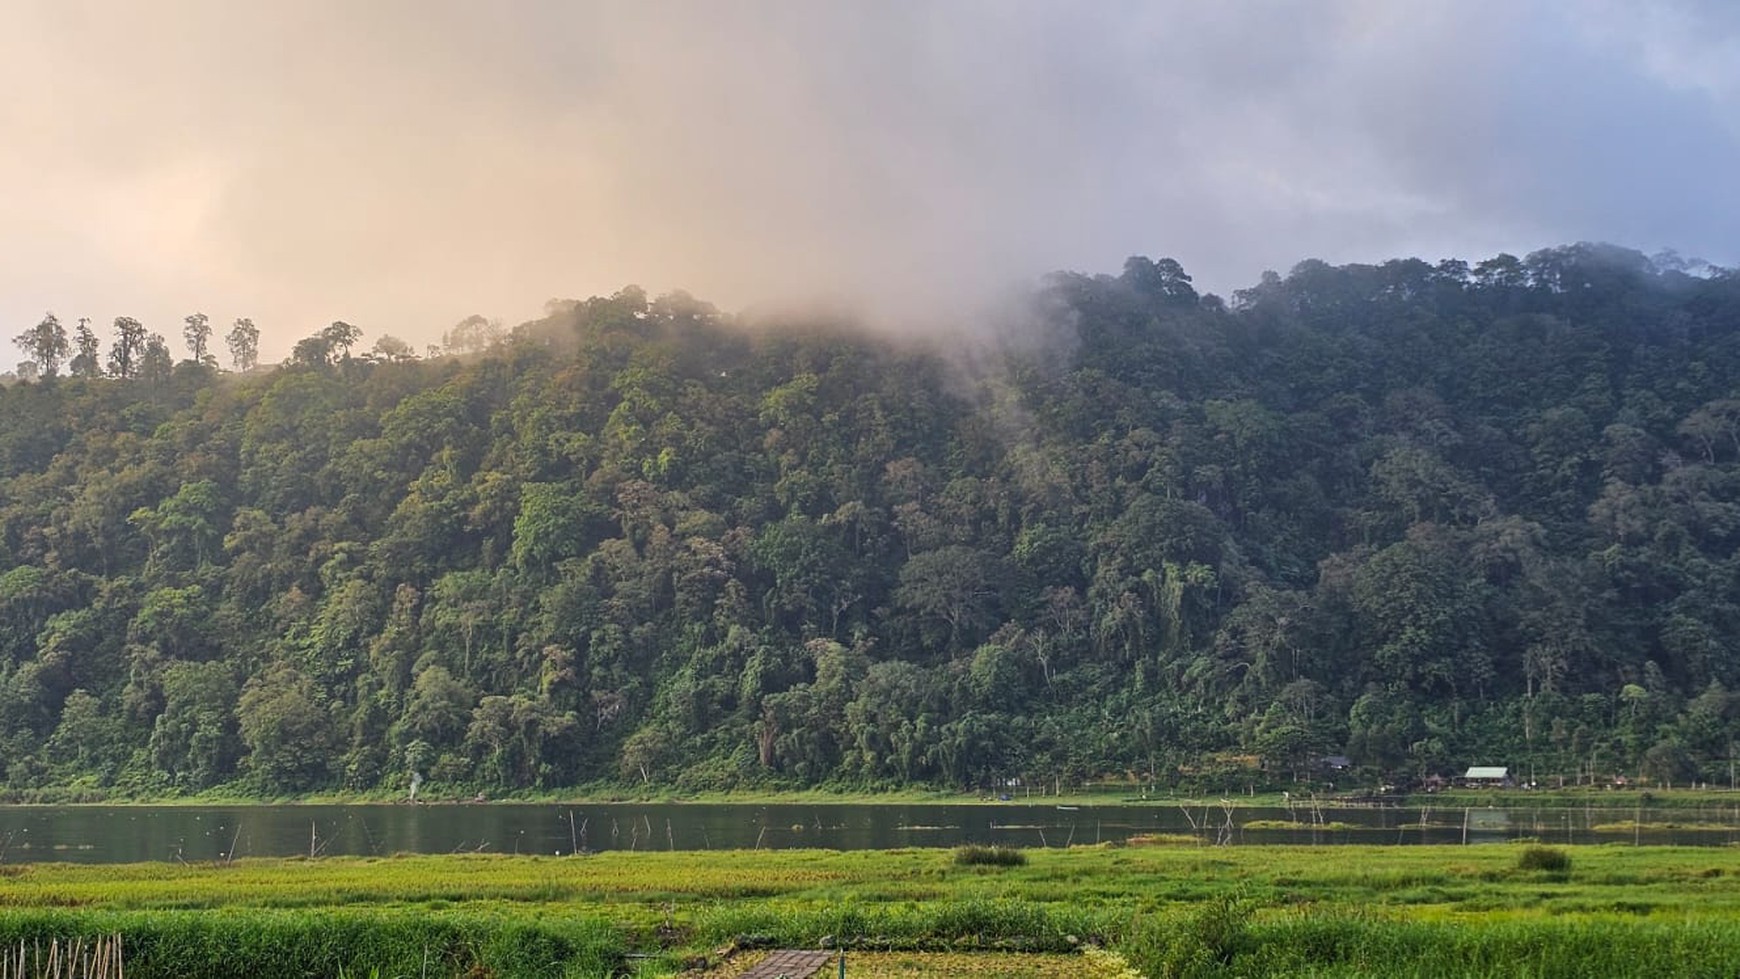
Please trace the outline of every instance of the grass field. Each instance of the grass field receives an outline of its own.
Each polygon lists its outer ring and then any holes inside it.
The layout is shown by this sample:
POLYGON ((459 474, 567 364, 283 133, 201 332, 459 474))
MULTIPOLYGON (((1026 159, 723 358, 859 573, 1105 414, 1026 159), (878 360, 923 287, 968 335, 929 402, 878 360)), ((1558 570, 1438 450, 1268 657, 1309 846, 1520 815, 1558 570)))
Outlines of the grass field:
MULTIPOLYGON (((471 855, 240 861, 215 865, 0 865, 0 948, 68 934, 125 934, 128 976, 543 976, 672 975, 715 965, 719 948, 812 947, 824 940, 860 952, 1076 956, 1089 943, 1118 949, 1146 976, 1379 975, 1628 976, 1731 975, 1740 957, 1740 848, 1562 847, 1569 869, 1521 870, 1522 845, 1492 844, 1463 847, 1214 847, 1175 845, 1029 850, 1025 865, 960 865, 947 850, 647 852, 552 858, 471 855)), ((974 959, 988 971, 1005 959, 974 959)), ((1031 958, 1035 971, 1054 959, 1031 958)))
MULTIPOLYGON (((848 955, 847 970, 851 979, 932 979, 936 977, 959 977, 963 979, 1122 979, 1120 969, 1112 962, 1097 962, 1080 954, 921 952, 873 952, 848 955)), ((691 974, 696 979, 735 979, 760 962, 762 954, 751 953, 735 957, 730 963, 691 974)), ((837 975, 835 967, 823 971, 823 979, 837 975)))

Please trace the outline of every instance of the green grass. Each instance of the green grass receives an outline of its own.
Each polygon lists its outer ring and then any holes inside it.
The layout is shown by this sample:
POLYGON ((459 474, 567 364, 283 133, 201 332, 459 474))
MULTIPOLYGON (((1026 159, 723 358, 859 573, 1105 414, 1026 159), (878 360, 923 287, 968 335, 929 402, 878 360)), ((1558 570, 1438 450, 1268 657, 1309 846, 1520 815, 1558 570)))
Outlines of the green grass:
POLYGON ((1027 850, 1022 866, 959 865, 949 850, 642 852, 561 858, 470 855, 236 861, 233 865, 0 865, 0 947, 24 938, 122 932, 128 941, 128 975, 304 975, 457 976, 668 974, 720 947, 833 944, 868 950, 1068 952, 1092 941, 1119 949, 1146 975, 1700 975, 1740 959, 1740 848, 1592 846, 1559 848, 1571 861, 1569 868, 1526 869, 1522 845, 1471 846, 1103 847, 1027 850), (285 971, 284 960, 316 964, 302 972, 285 971))
POLYGON ((1255 819, 1240 824, 1240 829, 1251 830, 1324 831, 1348 831, 1357 830, 1362 827, 1344 822, 1332 821, 1318 823, 1292 820, 1255 819))
POLYGON ((1731 976, 1740 927, 1731 920, 1660 921, 1610 915, 1538 920, 1503 918, 1473 921, 1417 920, 1342 909, 1304 909, 1264 915, 1234 904, 1149 916, 1135 923, 1122 949, 1131 963, 1150 977, 1264 976, 1381 977, 1565 977, 1731 976))
POLYGON ((0 912, 0 950, 76 934, 121 933, 126 974, 135 977, 290 979, 312 975, 449 976, 465 975, 603 977, 617 974, 626 961, 625 934, 606 918, 573 916, 524 920, 502 914, 397 910, 334 910, 285 911, 254 909, 244 913, 214 912, 43 910, 0 912))

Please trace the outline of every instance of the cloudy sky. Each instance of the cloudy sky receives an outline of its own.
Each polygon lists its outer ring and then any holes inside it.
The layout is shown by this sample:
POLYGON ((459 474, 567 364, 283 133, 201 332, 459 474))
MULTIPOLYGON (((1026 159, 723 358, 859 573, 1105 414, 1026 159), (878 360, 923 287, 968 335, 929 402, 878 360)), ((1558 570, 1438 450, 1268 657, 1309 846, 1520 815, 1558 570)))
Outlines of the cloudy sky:
POLYGON ((1512 0, 1245 2, 946 0, 817 3, 812 0, 283 0, 0 0, 0 326, 9 337, 52 309, 65 320, 133 315, 170 337, 196 308, 222 324, 250 315, 263 327, 268 358, 335 318, 422 342, 474 311, 518 323, 551 299, 607 293, 633 281, 656 293, 681 287, 731 310, 823 300, 905 329, 936 329, 1006 286, 1058 268, 1114 272, 1128 254, 1177 257, 1207 290, 1227 293, 1310 256, 1337 262, 1486 255, 1596 239, 1734 264, 1740 256, 1740 6, 1724 0, 1512 0))

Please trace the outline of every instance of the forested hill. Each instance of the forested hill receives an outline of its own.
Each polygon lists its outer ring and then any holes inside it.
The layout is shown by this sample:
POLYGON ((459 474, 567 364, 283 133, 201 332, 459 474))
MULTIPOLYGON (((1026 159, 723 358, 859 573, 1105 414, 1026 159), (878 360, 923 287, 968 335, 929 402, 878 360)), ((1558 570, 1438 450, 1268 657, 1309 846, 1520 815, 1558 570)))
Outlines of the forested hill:
POLYGON ((1034 324, 963 356, 836 329, 748 328, 681 294, 650 301, 638 290, 562 305, 478 355, 351 357, 354 329, 311 336, 283 368, 236 376, 199 361, 102 371, 92 360, 0 389, 0 762, 12 798, 73 790, 161 793, 227 783, 257 793, 404 787, 415 770, 443 793, 619 782, 715 788, 775 783, 945 783, 1118 774, 1289 782, 1329 753, 1390 779, 1507 762, 1528 772, 1728 781, 1740 666, 1740 274, 1667 268, 1616 247, 1580 245, 1482 262, 1333 267, 1310 261, 1224 301, 1197 293, 1176 262, 1131 259, 1120 276, 1053 276, 1034 324))

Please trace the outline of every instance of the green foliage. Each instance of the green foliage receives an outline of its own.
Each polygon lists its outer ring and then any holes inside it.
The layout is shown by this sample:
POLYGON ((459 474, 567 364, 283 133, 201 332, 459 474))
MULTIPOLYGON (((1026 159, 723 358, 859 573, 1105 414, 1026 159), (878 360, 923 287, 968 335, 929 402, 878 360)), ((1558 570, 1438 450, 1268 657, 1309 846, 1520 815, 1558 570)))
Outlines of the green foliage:
MULTIPOLYGON (((155 698, 149 685, 138 691, 139 713, 154 714, 148 742, 148 758, 153 771, 169 779, 173 787, 204 788, 231 774, 240 751, 235 722, 238 692, 229 667, 221 662, 191 663, 176 661, 161 670, 155 698), (160 708, 151 703, 152 699, 160 701, 160 708)), ((148 657, 141 657, 138 672, 144 684, 155 665, 148 657)))
POLYGON ((1517 869, 1527 871, 1543 871, 1561 874, 1568 873, 1572 863, 1570 855, 1562 849, 1532 845, 1525 848, 1519 855, 1517 861, 1517 869))
POLYGON ((1022 866, 1027 863, 1027 856, 1023 851, 1014 848, 995 846, 970 845, 957 848, 954 852, 954 863, 964 866, 997 866, 1001 867, 1022 866))
POLYGON ((1250 928, 1254 906, 1236 895, 1218 895, 1180 915, 1151 916, 1138 920, 1132 927, 1123 947, 1127 955, 1145 974, 1156 979, 1193 979, 1236 972, 1237 960, 1256 949, 1259 945, 1250 928))
MULTIPOLYGON (((452 357, 418 361, 396 342, 359 356, 360 330, 340 321, 305 339, 283 368, 220 377, 209 355, 174 366, 160 337, 122 316, 104 366, 95 333, 81 322, 74 359, 52 316, 20 337, 43 379, 0 389, 0 732, 10 793, 81 781, 123 792, 195 791, 228 781, 262 794, 402 787, 412 769, 453 790, 504 792, 610 781, 715 787, 826 782, 997 784, 1110 775, 1228 787, 1327 782, 1321 759, 1345 753, 1357 782, 1409 783, 1482 762, 1584 782, 1620 774, 1668 785, 1726 780, 1734 743, 1740 516, 1740 297, 1732 271, 1696 278, 1609 246, 1579 245, 1476 263, 1303 264, 1224 301, 1198 293, 1176 261, 1133 258, 1118 276, 1055 275, 1038 298, 1035 332, 962 357, 843 330, 738 321, 682 294, 650 299, 639 289, 567 304, 511 331, 474 317, 451 331, 452 357)), ((254 367, 259 333, 243 319, 224 338, 239 369, 254 367)), ((184 334, 204 349, 211 325, 194 313, 184 334)))
POLYGON ((301 792, 324 783, 330 769, 335 733, 329 716, 318 701, 320 695, 310 678, 287 664, 278 663, 248 681, 241 693, 237 708, 241 739, 248 749, 247 764, 269 792, 301 792))

